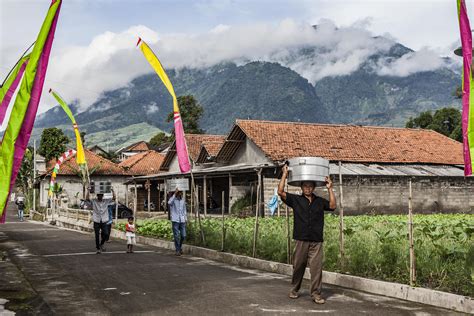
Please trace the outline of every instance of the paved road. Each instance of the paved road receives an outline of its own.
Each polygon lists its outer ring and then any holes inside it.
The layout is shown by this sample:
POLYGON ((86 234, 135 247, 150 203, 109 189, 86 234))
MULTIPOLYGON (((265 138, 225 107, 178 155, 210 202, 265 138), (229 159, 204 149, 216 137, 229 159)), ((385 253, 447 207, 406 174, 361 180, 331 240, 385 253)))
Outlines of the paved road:
POLYGON ((0 262, 0 283, 0 303, 3 294, 7 294, 6 283, 29 294, 30 299, 24 301, 27 306, 21 314, 81 315, 85 314, 114 315, 290 315, 317 314, 342 315, 458 315, 450 311, 326 285, 323 293, 327 300, 325 305, 316 305, 311 301, 307 289, 297 301, 287 298, 290 278, 276 274, 240 268, 190 256, 175 257, 173 252, 148 246, 138 246, 135 254, 125 254, 126 246, 123 241, 113 240, 108 246, 107 252, 100 255, 95 255, 93 235, 55 228, 54 226, 32 222, 17 222, 11 210, 7 224, 0 227, 0 253, 4 252, 4 260, 0 262))

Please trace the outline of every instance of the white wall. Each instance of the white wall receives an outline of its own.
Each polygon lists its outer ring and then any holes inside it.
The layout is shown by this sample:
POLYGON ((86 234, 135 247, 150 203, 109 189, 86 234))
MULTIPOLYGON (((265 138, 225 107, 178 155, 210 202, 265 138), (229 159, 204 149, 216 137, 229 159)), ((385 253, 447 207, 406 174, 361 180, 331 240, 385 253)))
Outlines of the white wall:
POLYGON ((241 145, 234 156, 229 163, 230 165, 235 164, 243 163, 244 164, 263 164, 267 163, 273 165, 272 161, 266 157, 262 150, 249 139, 245 137, 245 142, 241 144, 241 145))
MULTIPOLYGON (((64 176, 58 175, 56 182, 60 184, 63 188, 63 195, 67 197, 68 201, 68 205, 71 206, 75 204, 79 204, 82 197, 82 184, 80 178, 76 176, 64 176)), ((99 182, 104 181, 110 181, 120 201, 125 201, 125 185, 122 184, 127 180, 127 176, 96 176, 92 175, 91 180, 98 184, 99 182)), ((40 184, 40 206, 44 207, 47 205, 50 177, 46 177, 40 184)))

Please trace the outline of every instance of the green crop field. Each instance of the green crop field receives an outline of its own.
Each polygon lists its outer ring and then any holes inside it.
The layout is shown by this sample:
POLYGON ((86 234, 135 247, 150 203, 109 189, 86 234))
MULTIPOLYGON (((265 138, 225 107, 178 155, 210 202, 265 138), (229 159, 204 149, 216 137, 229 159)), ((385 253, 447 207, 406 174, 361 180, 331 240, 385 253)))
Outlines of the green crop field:
MULTIPOLYGON (((342 270, 339 252, 339 217, 328 214, 325 218, 324 270, 339 272, 370 278, 407 284, 409 283, 409 255, 407 225, 407 216, 395 215, 367 216, 357 216, 345 217, 345 264, 342 270)), ((417 279, 417 286, 425 287, 474 297, 474 215, 460 214, 437 214, 435 215, 414 215, 414 232, 417 279)), ((259 219, 259 230, 257 252, 257 258, 281 262, 287 262, 286 218, 268 217, 259 219)), ((255 218, 225 218, 225 251, 236 254, 251 255, 255 218)), ((201 219, 206 243, 201 243, 198 223, 193 218, 188 224, 188 237, 186 243, 218 250, 221 249, 222 223, 220 218, 201 219)), ((171 223, 166 220, 147 220, 139 223, 138 234, 172 241, 171 223)), ((119 228, 124 229, 123 224, 119 228)))

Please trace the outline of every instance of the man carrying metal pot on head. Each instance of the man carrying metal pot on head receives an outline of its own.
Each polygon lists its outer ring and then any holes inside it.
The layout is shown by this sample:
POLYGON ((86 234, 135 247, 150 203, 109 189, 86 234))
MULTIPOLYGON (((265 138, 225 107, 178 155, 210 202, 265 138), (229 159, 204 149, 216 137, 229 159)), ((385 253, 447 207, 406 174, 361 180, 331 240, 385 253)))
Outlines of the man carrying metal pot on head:
POLYGON ((311 277, 310 294, 313 301, 318 304, 324 304, 325 300, 321 297, 322 279, 323 241, 324 215, 324 211, 332 211, 336 209, 336 199, 333 190, 333 184, 330 178, 326 176, 325 180, 329 195, 329 200, 315 195, 314 191, 315 187, 315 182, 311 181, 305 181, 301 182, 302 195, 292 194, 284 191, 285 187, 285 183, 288 176, 288 166, 285 164, 282 169, 282 176, 278 188, 278 193, 281 198, 289 207, 293 208, 294 218, 293 237, 295 241, 295 247, 293 257, 293 264, 292 287, 289 294, 290 298, 295 299, 299 297, 298 292, 301 286, 306 267, 309 263, 311 277))

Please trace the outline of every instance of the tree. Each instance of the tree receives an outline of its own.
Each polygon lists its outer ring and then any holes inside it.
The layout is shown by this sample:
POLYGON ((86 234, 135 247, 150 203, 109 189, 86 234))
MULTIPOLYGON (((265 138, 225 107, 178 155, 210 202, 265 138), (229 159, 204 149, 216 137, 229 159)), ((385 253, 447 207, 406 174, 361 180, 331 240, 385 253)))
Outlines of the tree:
POLYGON ((81 132, 80 133, 81 140, 83 145, 85 146, 85 137, 87 133, 83 131, 81 132))
POLYGON ((421 112, 418 116, 414 118, 410 117, 406 124, 407 129, 408 128, 420 128, 425 129, 432 124, 433 120, 433 115, 432 117, 431 111, 424 111, 426 112, 421 112))
POLYGON ((50 161, 51 159, 60 157, 66 150, 66 144, 70 141, 68 137, 64 134, 62 130, 54 127, 52 128, 48 128, 43 130, 41 137, 40 142, 38 153, 44 157, 45 157, 46 161, 50 161))
POLYGON ((436 131, 449 137, 451 137, 452 132, 453 133, 457 126, 461 126, 461 112, 454 108, 443 108, 436 111, 434 115, 431 129, 436 131))
POLYGON ((21 188, 22 191, 25 196, 26 200, 25 205, 27 209, 31 208, 32 204, 32 188, 34 184, 34 176, 35 178, 33 167, 33 148, 28 147, 25 152, 20 168, 17 175, 16 182, 16 186, 21 188))
POLYGON ((416 128, 429 129, 434 130, 442 134, 458 141, 462 141, 462 130, 461 113, 458 109, 449 107, 439 109, 432 115, 430 111, 422 112, 417 117, 409 119, 406 124, 406 128, 416 128))
MULTIPOLYGON (((203 108, 192 95, 187 95, 183 96, 179 96, 177 99, 180 109, 181 118, 183 123, 183 128, 185 133, 202 134, 205 132, 199 126, 199 121, 203 114, 204 110, 203 108)), ((174 112, 170 112, 167 118, 167 122, 173 122, 174 118, 174 112)), ((174 134, 174 128, 171 134, 175 135, 174 134)))
POLYGON ((175 139, 174 138, 172 135, 167 136, 164 132, 160 132, 154 136, 150 139, 149 144, 154 147, 157 147, 163 144, 171 142, 175 139))

